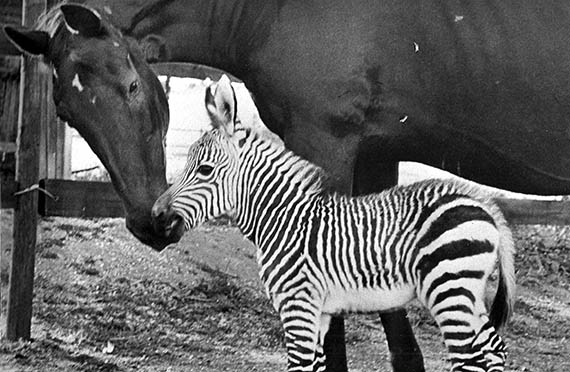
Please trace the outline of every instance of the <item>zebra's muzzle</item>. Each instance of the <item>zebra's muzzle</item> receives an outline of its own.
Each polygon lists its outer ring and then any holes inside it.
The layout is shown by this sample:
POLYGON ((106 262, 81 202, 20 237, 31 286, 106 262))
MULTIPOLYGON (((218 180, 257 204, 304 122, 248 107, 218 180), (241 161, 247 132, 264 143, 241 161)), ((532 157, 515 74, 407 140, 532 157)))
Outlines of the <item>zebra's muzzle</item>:
MULTIPOLYGON (((155 203, 152 210, 152 221, 155 232, 163 236, 167 240, 173 243, 178 242, 183 235, 185 230, 183 218, 170 206, 170 197, 166 195, 162 195, 155 203)), ((163 247, 159 249, 155 248, 160 251, 166 247, 163 247)))

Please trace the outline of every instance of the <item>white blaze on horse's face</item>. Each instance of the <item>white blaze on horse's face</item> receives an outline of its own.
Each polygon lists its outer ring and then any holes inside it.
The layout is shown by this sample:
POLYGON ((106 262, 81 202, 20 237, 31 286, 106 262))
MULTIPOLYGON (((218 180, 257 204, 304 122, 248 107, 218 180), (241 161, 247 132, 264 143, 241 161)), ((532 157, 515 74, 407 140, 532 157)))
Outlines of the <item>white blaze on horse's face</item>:
POLYGON ((78 73, 76 73, 72 81, 72 86, 76 88, 80 93, 84 90, 84 88, 80 81, 78 73))

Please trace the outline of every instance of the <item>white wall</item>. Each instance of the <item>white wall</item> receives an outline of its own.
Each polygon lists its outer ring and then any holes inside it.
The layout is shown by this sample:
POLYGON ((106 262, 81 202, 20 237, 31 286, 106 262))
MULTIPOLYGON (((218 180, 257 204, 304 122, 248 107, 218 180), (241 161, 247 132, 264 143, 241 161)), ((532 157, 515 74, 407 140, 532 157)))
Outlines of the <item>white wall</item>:
MULTIPOLYGON (((210 129, 209 121, 204 104, 205 90, 206 86, 202 80, 190 78, 171 78, 169 83, 170 87, 169 99, 170 113, 170 123, 166 141, 167 147, 167 180, 172 181, 175 176, 182 171, 190 144, 196 140, 206 131, 210 129)), ((100 179, 105 171, 100 162, 83 139, 76 131, 72 128, 72 149, 71 162, 72 172, 93 167, 100 166, 97 170, 89 171, 88 179, 100 179)), ((238 100, 238 116, 244 122, 256 120, 260 117, 249 93, 243 84, 233 84, 238 100)), ((78 178, 85 177, 88 173, 77 173, 78 178)), ((167 78, 161 76, 160 79, 163 85, 167 78)))
MULTIPOLYGON (((170 108, 170 124, 167 136, 167 178, 170 182, 183 170, 189 145, 200 137, 204 131, 210 130, 209 121, 205 108, 204 101, 206 85, 201 80, 190 78, 170 78, 169 104, 170 108)), ((104 169, 97 158, 91 151, 85 141, 78 135, 76 131, 72 130, 74 134, 72 138, 72 171, 83 169, 99 165, 99 169, 89 172, 93 175, 87 179, 101 179, 98 175, 106 173, 104 169)), ((399 168, 399 184, 407 184, 428 178, 457 178, 453 174, 421 164, 410 162, 401 162, 399 168)), ((238 115, 243 122, 249 122, 259 119, 259 114, 248 91, 243 84, 233 84, 238 99, 238 115)), ((499 192, 506 196, 518 198, 529 197, 522 194, 516 194, 490 188, 486 188, 490 191, 499 192)), ((536 199, 552 199, 552 197, 532 197, 536 199)), ((161 82, 165 83, 166 77, 160 77, 161 82)))

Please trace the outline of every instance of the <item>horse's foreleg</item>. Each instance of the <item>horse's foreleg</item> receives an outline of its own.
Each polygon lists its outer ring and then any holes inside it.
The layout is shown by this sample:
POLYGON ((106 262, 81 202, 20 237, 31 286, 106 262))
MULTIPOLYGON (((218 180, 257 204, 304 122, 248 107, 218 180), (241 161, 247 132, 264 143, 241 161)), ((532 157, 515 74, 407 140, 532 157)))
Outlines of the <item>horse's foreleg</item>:
POLYGON ((340 316, 331 318, 330 325, 324 341, 324 351, 326 358, 326 372, 347 372, 347 362, 345 340, 344 319, 340 316))
MULTIPOLYGON (((378 143, 372 142, 368 143, 364 142, 360 149, 354 169, 354 194, 362 195, 381 191, 398 184, 398 163, 394 161, 386 161, 389 153, 387 146, 378 139, 378 143)), ((391 356, 392 367, 395 372, 425 372, 422 355, 404 309, 392 312, 381 314, 381 320, 384 327, 391 356)))
POLYGON ((381 314, 381 320, 385 331, 389 349, 391 354, 391 360, 393 368, 395 372, 425 372, 422 354, 417 343, 410 324, 408 320, 406 311, 402 309, 395 311, 381 314))

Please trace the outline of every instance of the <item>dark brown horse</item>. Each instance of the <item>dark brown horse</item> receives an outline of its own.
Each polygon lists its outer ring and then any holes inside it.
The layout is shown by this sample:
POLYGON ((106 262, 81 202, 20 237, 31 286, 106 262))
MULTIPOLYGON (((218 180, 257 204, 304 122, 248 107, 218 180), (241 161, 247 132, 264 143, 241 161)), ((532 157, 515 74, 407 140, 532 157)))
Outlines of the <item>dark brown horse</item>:
MULTIPOLYGON (((254 95, 263 121, 284 139, 289 148, 327 170, 339 190, 361 193, 377 191, 394 182, 397 160, 412 160, 439 167, 473 180, 515 191, 542 194, 566 194, 570 192, 570 53, 570 2, 563 0, 536 1, 532 0, 447 1, 377 0, 175 0, 133 1, 125 6, 114 0, 99 0, 111 9, 126 33, 139 39, 150 60, 198 62, 226 70, 243 80, 254 95)), ((418 371, 424 368, 404 312, 382 315, 395 368, 399 371, 418 371)), ((341 322, 335 320, 325 343, 330 370, 345 370, 341 322)))
MULTIPOLYGON (((569 83, 570 78, 569 5, 564 0, 532 1, 392 1, 194 0, 92 0, 122 28, 124 33, 138 38, 150 59, 199 62, 222 68, 243 79, 255 95, 263 120, 285 139, 290 149, 328 169, 340 190, 362 192, 375 191, 394 181, 395 161, 416 160, 443 168, 481 182, 513 190, 544 194, 567 193, 570 189, 570 144, 566 119, 570 111, 569 83)), ((396 369, 400 371, 422 370, 419 354, 406 355, 416 347, 404 313, 382 315, 396 369)), ((332 368, 342 366, 344 354, 341 346, 337 355, 330 345, 342 346, 342 337, 339 342, 328 340, 327 356, 332 368)), ((138 225, 131 219, 131 228, 159 236, 152 241, 166 241, 141 218, 138 225)))
POLYGON ((146 62, 137 44, 133 39, 125 37, 101 15, 78 5, 65 5, 46 14, 39 24, 40 30, 18 30, 11 28, 5 28, 7 36, 24 51, 43 56, 53 67, 53 94, 58 116, 78 130, 109 171, 114 187, 122 199, 127 213, 127 226, 133 234, 143 242, 154 247, 161 248, 175 239, 174 234, 167 239, 162 233, 154 231, 150 219, 150 211, 155 200, 167 187, 165 172, 165 158, 163 142, 168 126, 169 114, 166 96, 159 81, 146 62))
POLYGON ((440 1, 315 0, 311 1, 276 0, 166 0, 129 2, 132 8, 122 7, 114 0, 100 0, 110 7, 130 14, 130 23, 125 32, 141 40, 152 59, 197 62, 224 69, 242 79, 254 94, 263 119, 272 130, 282 135, 291 149, 322 166, 334 176, 340 189, 350 190, 354 171, 367 192, 376 188, 364 184, 382 168, 375 165, 402 160, 414 160, 445 169, 477 181, 515 191, 544 194, 564 194, 570 192, 570 63, 570 4, 563 0, 549 0, 538 3, 532 0, 440 1), (139 9, 133 17, 134 3, 139 9))

